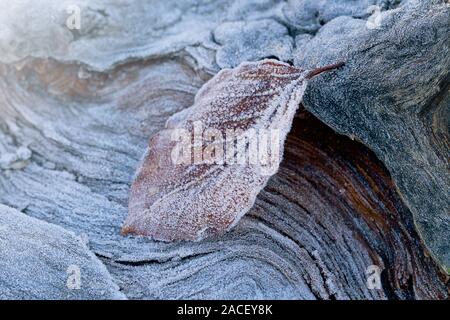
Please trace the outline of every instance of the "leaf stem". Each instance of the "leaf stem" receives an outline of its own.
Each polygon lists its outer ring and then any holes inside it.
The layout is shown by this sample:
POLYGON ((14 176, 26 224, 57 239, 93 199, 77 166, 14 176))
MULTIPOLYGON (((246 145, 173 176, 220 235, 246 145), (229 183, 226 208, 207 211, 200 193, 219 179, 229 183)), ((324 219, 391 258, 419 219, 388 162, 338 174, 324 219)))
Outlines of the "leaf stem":
POLYGON ((326 66, 311 70, 306 77, 308 80, 324 72, 325 72, 339 68, 345 65, 345 62, 343 61, 333 64, 327 65, 326 66))

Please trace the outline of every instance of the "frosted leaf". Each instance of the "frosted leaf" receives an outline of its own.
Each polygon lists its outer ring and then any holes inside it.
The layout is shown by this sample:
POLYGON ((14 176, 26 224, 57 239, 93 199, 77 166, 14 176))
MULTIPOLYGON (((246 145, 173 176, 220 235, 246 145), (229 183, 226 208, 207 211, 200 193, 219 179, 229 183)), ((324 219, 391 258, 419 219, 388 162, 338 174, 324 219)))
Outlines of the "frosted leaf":
POLYGON ((133 233, 164 241, 185 240, 200 240, 208 236, 222 234, 234 226, 253 205, 258 194, 265 186, 271 175, 276 173, 282 159, 284 142, 289 131, 296 111, 302 99, 308 79, 321 72, 338 67, 342 64, 306 71, 275 60, 265 60, 260 62, 244 63, 233 69, 224 69, 202 87, 196 96, 194 105, 172 116, 166 123, 166 127, 151 139, 131 189, 129 205, 129 213, 122 230, 123 234, 133 233))

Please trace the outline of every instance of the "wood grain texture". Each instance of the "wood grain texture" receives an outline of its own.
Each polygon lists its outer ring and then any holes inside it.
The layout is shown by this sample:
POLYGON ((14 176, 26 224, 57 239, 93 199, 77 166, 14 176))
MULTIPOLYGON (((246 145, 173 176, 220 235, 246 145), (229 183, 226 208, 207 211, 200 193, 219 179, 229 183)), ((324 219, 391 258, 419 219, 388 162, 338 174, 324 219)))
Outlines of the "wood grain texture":
MULTIPOLYGON (((405 163, 390 155, 401 155, 411 144, 424 151, 409 159, 432 161, 425 155, 434 148, 437 155, 448 147, 448 70, 447 33, 437 32, 448 27, 447 12, 438 0, 419 1, 428 6, 421 16, 408 0, 399 9, 393 0, 386 9, 387 25, 395 28, 366 30, 363 6, 346 0, 344 5, 322 6, 304 11, 297 1, 240 1, 165 2, 144 11, 139 1, 121 9, 106 1, 85 3, 85 8, 91 14, 86 32, 69 38, 70 55, 53 51, 53 34, 34 34, 43 28, 21 32, 18 43, 27 42, 28 34, 37 39, 23 51, 1 56, 10 59, 0 64, 0 203, 16 208, 23 214, 68 230, 52 233, 56 242, 70 231, 88 241, 82 254, 91 251, 100 258, 123 294, 134 299, 218 298, 272 299, 448 299, 448 279, 440 273, 416 231, 417 213, 404 205, 405 192, 398 193, 400 171, 413 192, 425 206, 436 199, 430 209, 446 202, 445 188, 424 192, 413 184, 417 172, 410 165, 396 172, 405 163), (220 69, 218 63, 237 66, 243 58, 264 59, 278 52, 300 66, 304 54, 313 67, 350 58, 338 77, 323 75, 324 80, 334 82, 330 89, 317 78, 306 92, 305 108, 319 116, 320 122, 303 112, 298 115, 287 141, 284 162, 257 199, 254 208, 227 235, 198 242, 163 243, 140 237, 119 235, 127 211, 128 195, 133 175, 150 136, 162 129, 170 116, 192 105, 198 89, 220 69), (407 102, 421 101, 421 97, 430 98, 420 114, 426 125, 378 120, 399 119, 401 109, 386 110, 392 100, 405 102, 394 106, 411 106, 407 102), (368 290, 366 270, 371 264, 382 268, 382 290, 368 290), (133 16, 133 12, 145 17, 143 33, 134 38, 129 33, 136 26, 120 16, 133 16), (361 144, 336 134, 334 130, 359 138, 372 147, 394 176, 395 185, 376 156, 361 144), (214 30, 226 20, 253 21, 249 24, 234 23, 226 36, 214 41, 214 30), (284 24, 289 33, 279 27, 258 32, 261 26, 270 26, 284 24), (395 138, 386 146, 377 137, 386 137, 388 132, 395 138), (399 139, 400 127, 415 133, 399 139), (245 54, 223 55, 239 47, 245 54), (433 143, 423 143, 422 137, 434 136, 433 143), (382 123, 389 123, 392 131, 385 131, 382 123), (356 125, 347 132, 343 124, 356 125), (420 51, 431 59, 420 60, 420 51), (315 12, 327 23, 323 27, 315 12), (371 121, 361 123, 361 114, 371 121), (300 46, 305 39, 308 47, 300 46)), ((445 224, 436 224, 434 240, 446 255, 445 224)), ((0 277, 13 280, 15 273, 12 264, 9 269, 0 269, 0 277)), ((9 294, 17 298, 27 298, 20 286, 9 294)), ((41 287, 43 294, 56 293, 51 284, 41 287)), ((429 171, 436 181, 444 181, 444 176, 429 171)), ((1 10, 2 17, 18 18, 10 12, 1 10)), ((103 266, 95 264, 91 275, 96 275, 103 266)), ((21 27, 41 25, 42 21, 34 21, 21 27)), ((0 51, 5 49, 5 38, 0 38, 0 51)), ((17 243, 23 240, 23 233, 17 233, 17 243)), ((419 169, 424 162, 413 162, 419 169)), ((429 180, 418 180, 421 187, 429 180)), ((24 21, 33 18, 23 14, 24 21)))
POLYGON ((337 134, 303 109, 297 116, 286 143, 285 156, 279 170, 258 197, 254 207, 231 232, 219 238, 191 245, 198 254, 164 262, 148 261, 133 262, 117 261, 111 264, 111 272, 124 277, 124 283, 135 283, 130 288, 129 296, 136 298, 232 298, 339 299, 448 299, 448 280, 425 252, 414 226, 411 213, 397 194, 391 178, 384 167, 371 151, 359 143, 337 134), (372 265, 378 265, 382 271, 382 290, 369 290, 366 283, 366 269, 372 265), (136 273, 141 274, 136 282, 136 273))
POLYGON ((401 7, 388 11, 383 16, 382 23, 378 29, 368 29, 365 21, 348 17, 341 17, 330 22, 309 42, 298 49, 296 64, 308 68, 346 58, 347 63, 338 76, 331 74, 312 81, 309 90, 305 95, 305 107, 323 121, 339 132, 355 138, 370 147, 388 168, 403 199, 413 213, 417 229, 428 249, 444 270, 450 275, 450 193, 449 118, 450 102, 449 98, 450 58, 450 6, 447 0, 431 1, 405 1, 401 7))
POLYGON ((98 299, 125 299, 125 295, 121 292, 106 268, 88 248, 82 238, 62 228, 28 216, 4 205, 0 205, 0 250, 2 259, 0 261, 0 300, 23 299, 32 300, 55 299, 81 299, 85 300, 98 299))

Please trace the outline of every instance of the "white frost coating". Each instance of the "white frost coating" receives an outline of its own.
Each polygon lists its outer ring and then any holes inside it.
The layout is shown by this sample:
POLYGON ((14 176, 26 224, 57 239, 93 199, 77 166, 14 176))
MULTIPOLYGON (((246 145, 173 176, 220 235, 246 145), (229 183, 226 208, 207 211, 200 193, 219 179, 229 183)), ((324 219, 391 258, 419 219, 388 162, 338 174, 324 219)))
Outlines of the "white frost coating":
MULTIPOLYGON (((51 58, 61 62, 86 64, 90 69, 105 71, 116 65, 132 60, 165 56, 187 49, 191 52, 195 48, 209 47, 212 39, 212 31, 226 21, 252 21, 244 34, 237 33, 226 39, 225 50, 229 50, 235 47, 234 42, 254 59, 276 55, 280 58, 290 58, 292 43, 286 29, 274 21, 282 18, 281 8, 283 4, 273 0, 230 1, 226 0, 205 1, 191 0, 151 0, 147 1, 135 0, 17 0, 13 1, 0 1, 0 63, 19 63, 28 57, 41 58, 51 58), (255 34, 258 28, 262 30, 268 28, 276 28, 276 34, 268 32, 264 39, 253 46, 249 47, 248 42, 255 34), (73 29, 71 24, 74 6, 80 10, 80 29, 73 29)), ((245 56, 232 56, 228 62, 236 66, 245 56)), ((193 55, 202 59, 211 53, 203 52, 193 55)), ((211 69, 217 72, 215 60, 211 69)))
MULTIPOLYGON (((149 148, 140 167, 132 188, 129 205, 129 214, 124 224, 123 233, 134 233, 165 241, 180 240, 192 240, 197 241, 212 235, 219 235, 232 228, 253 205, 258 194, 266 185, 271 175, 276 173, 283 156, 283 145, 306 87, 306 79, 311 73, 274 60, 265 60, 253 63, 243 63, 235 69, 224 69, 200 89, 196 96, 193 106, 169 118, 165 130, 161 131, 151 139, 149 148), (170 157, 176 143, 171 138, 172 129, 185 129, 190 135, 195 121, 200 121, 205 128, 214 128, 226 136, 226 130, 243 130, 237 141, 243 139, 252 130, 279 130, 279 155, 273 157, 272 169, 268 175, 260 163, 230 164, 212 164, 198 163, 175 165, 170 157)), ((235 153, 246 154, 248 146, 236 144, 235 153)))
POLYGON ((228 68, 237 66, 242 61, 256 61, 270 56, 274 56, 283 61, 288 61, 291 57, 293 46, 293 40, 286 27, 272 19, 264 19, 255 21, 248 21, 227 22, 222 24, 214 30, 214 39, 223 46, 218 49, 216 56, 217 64, 222 68, 228 68), (253 43, 250 48, 247 43, 253 43), (272 30, 268 34, 266 30, 272 30))
POLYGON ((125 299, 105 267, 98 259, 86 246, 82 239, 60 227, 32 218, 13 209, 0 204, 0 299, 125 299), (75 288, 68 285, 68 280, 71 274, 70 270, 79 270, 80 281, 75 288))
MULTIPOLYGON (((347 211, 331 210, 325 218, 315 201, 302 202, 300 193, 323 195, 325 190, 301 180, 301 188, 289 179, 290 174, 301 174, 291 169, 292 163, 287 162, 288 169, 270 180, 270 187, 263 190, 250 214, 246 214, 234 229, 222 237, 198 242, 165 243, 156 242, 144 237, 121 237, 118 232, 127 212, 126 206, 130 180, 150 136, 162 128, 168 116, 192 104, 194 95, 207 77, 200 81, 185 56, 181 62, 164 52, 179 50, 181 40, 196 37, 187 29, 179 28, 170 35, 163 29, 158 29, 159 37, 147 37, 148 47, 126 35, 122 39, 128 39, 126 54, 133 57, 146 48, 161 49, 162 61, 136 61, 135 67, 141 71, 138 77, 123 64, 107 75, 113 79, 129 78, 127 87, 116 82, 107 82, 97 90, 94 74, 86 85, 95 88, 95 98, 80 90, 66 98, 66 87, 60 86, 50 96, 46 90, 50 81, 35 81, 36 91, 27 82, 19 82, 19 78, 36 79, 28 73, 15 71, 0 81, 9 81, 0 94, 0 145, 6 144, 6 152, 15 152, 19 146, 26 145, 34 152, 30 163, 22 170, 0 170, 0 202, 26 209, 26 214, 61 226, 80 234, 89 234, 91 250, 108 259, 102 259, 128 296, 137 299, 314 299, 313 292, 323 299, 331 298, 328 288, 330 279, 340 287, 336 299, 385 299, 384 292, 365 289, 364 269, 372 262, 369 248, 357 244, 361 241, 354 233, 354 222, 345 219, 347 211), (40 133, 46 127, 55 128, 51 138, 40 133), (296 206, 296 202, 308 205, 307 212, 296 206), (320 252, 320 257, 311 260, 312 250, 320 252), (339 217, 336 224, 329 223, 329 216, 339 217), (288 239, 295 240, 292 248, 288 239), (60 103, 54 102, 55 98, 61 98, 60 103)), ((377 36, 356 37, 357 31, 346 28, 351 18, 327 25, 341 36, 324 34, 326 27, 320 30, 320 40, 298 49, 293 59, 314 66, 343 58, 335 52, 364 49, 366 43, 379 43, 384 31, 377 36), (308 60, 300 59, 306 49, 310 54, 308 60)), ((287 2, 275 0, 252 0, 220 1, 177 1, 181 5, 191 6, 193 10, 182 10, 184 20, 194 19, 194 9, 197 13, 197 23, 205 23, 213 10, 228 21, 249 20, 272 17, 272 2, 286 7, 287 2)), ((118 8, 122 23, 131 25, 140 20, 128 8, 145 3, 171 4, 160 10, 154 6, 148 11, 159 19, 143 19, 148 28, 175 15, 171 1, 128 1, 115 1, 108 9, 118 8)), ((115 60, 113 41, 100 48, 96 28, 76 41, 93 44, 84 46, 85 52, 73 65, 86 63, 86 57, 92 56, 101 64, 122 59, 126 55, 118 49, 115 60), (101 56, 102 48, 112 48, 101 56)), ((412 35, 425 20, 433 21, 433 14, 419 15, 410 9, 414 24, 403 16, 396 20, 402 36, 412 35)), ((215 48, 206 51, 203 43, 192 45, 197 54, 189 53, 197 60, 207 60, 208 70, 215 64, 215 48)), ((65 64, 63 71, 51 65, 43 71, 48 75, 64 73, 61 83, 74 82, 70 78, 72 65, 65 64)), ((21 65, 25 68, 38 68, 33 61, 27 60, 21 65)), ((292 25, 281 18, 275 20, 292 29, 292 25)), ((387 39, 396 38, 390 29, 385 31, 387 39)), ((365 64, 367 56, 358 55, 358 63, 365 64)), ((358 20, 362 31, 367 30, 364 20, 358 20)), ((431 30, 435 23, 429 22, 423 32, 431 30)), ((354 1, 341 0, 350 6, 360 4, 354 1)), ((383 78, 381 73, 376 73, 374 83, 383 78)), ((34 6, 38 6, 46 0, 32 1, 34 6)), ((301 19, 295 18, 295 24, 305 25, 301 19)), ((345 80, 347 75, 338 75, 338 81, 345 80)), ((304 10, 313 17, 315 9, 304 10)), ((375 246, 386 248, 383 240, 375 246)), ((17 1, 1 1, 9 6, 17 1)), ((253 50, 251 42, 244 49, 253 50)), ((291 5, 285 13, 294 12, 291 5)), ((410 60, 406 54, 402 62, 410 60)), ((89 0, 94 6, 99 1, 89 0)))
POLYGON ((31 157, 32 153, 27 147, 22 146, 13 152, 10 153, 2 152, 2 148, 0 148, 0 169, 21 169, 25 167, 28 163, 28 161, 31 157))
POLYGON ((358 18, 368 17, 368 8, 373 5, 377 5, 381 9, 387 7, 391 1, 381 0, 360 0, 356 1, 352 0, 288 0, 286 6, 284 6, 282 10, 287 20, 292 27, 300 31, 315 32, 321 28, 321 26, 327 23, 337 17, 342 16, 348 16, 358 18))
POLYGON ((27 57, 45 58, 50 57, 60 61, 77 61, 88 65, 95 70, 105 70, 116 64, 132 58, 155 56, 180 50, 189 45, 196 44, 208 39, 211 29, 216 24, 213 10, 209 19, 200 19, 195 12, 195 1, 156 1, 76 0, 15 0, 15 1, 0 1, 0 62, 9 63, 19 61, 27 57), (71 29, 66 25, 73 13, 70 9, 74 7, 80 8, 80 29, 71 29), (183 15, 188 15, 189 19, 183 19, 183 15))

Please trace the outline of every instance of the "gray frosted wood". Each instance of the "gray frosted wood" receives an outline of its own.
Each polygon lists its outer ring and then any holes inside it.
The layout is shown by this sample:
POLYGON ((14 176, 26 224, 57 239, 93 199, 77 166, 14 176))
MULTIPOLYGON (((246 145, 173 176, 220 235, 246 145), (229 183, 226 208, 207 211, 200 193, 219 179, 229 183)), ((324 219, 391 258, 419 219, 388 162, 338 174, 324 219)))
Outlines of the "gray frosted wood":
MULTIPOLYGON (((49 58, 67 62, 78 61, 97 70, 106 70, 123 61, 159 57, 179 52, 190 46, 213 46, 211 31, 225 21, 234 21, 243 19, 256 20, 280 16, 281 4, 277 1, 235 1, 231 3, 227 0, 204 1, 192 0, 170 0, 166 1, 154 0, 149 1, 133 0, 119 5, 116 0, 84 0, 62 1, 45 0, 37 2, 33 0, 19 0, 12 2, 0 2, 0 61, 10 63, 19 61, 26 57, 49 58), (65 25, 73 13, 74 6, 80 10, 80 30, 71 30, 65 25)), ((292 40, 288 37, 277 37, 286 33, 286 28, 272 21, 258 23, 261 27, 275 27, 272 33, 268 33, 269 42, 262 40, 261 45, 270 44, 270 47, 253 48, 252 53, 246 58, 260 58, 280 53, 284 59, 290 52, 292 40)), ((255 23, 249 25, 250 36, 255 35, 255 23)))
MULTIPOLYGON (((213 31, 225 22, 273 20, 284 26, 289 32, 266 29, 270 40, 272 32, 296 39, 294 63, 302 64, 302 51, 314 67, 341 60, 333 54, 347 52, 357 42, 358 52, 337 77, 323 76, 324 81, 334 81, 329 89, 316 80, 306 92, 309 109, 336 130, 359 119, 359 112, 371 114, 371 120, 354 132, 362 137, 386 132, 373 114, 377 106, 365 108, 365 99, 358 100, 358 92, 366 88, 384 97, 376 85, 387 84, 388 99, 405 99, 440 92, 443 98, 439 105, 448 106, 448 98, 439 86, 449 55, 437 45, 447 43, 441 33, 425 33, 436 23, 445 27, 445 7, 432 6, 427 14, 411 17, 415 9, 388 6, 387 17, 407 11, 412 13, 398 15, 397 28, 366 31, 364 19, 337 18, 326 23, 318 32, 302 33, 300 19, 287 17, 305 1, 240 0, 234 1, 150 1, 147 10, 142 9, 143 1, 129 1, 129 6, 119 7, 107 1, 84 1, 85 29, 62 44, 68 51, 58 52, 49 44, 56 43, 51 30, 64 30, 65 14, 57 15, 46 2, 31 1, 23 2, 28 11, 11 11, 11 2, 4 2, 0 23, 23 20, 31 23, 18 24, 20 31, 13 35, 19 43, 32 43, 30 47, 18 46, 16 51, 7 47, 11 40, 2 25, 0 39, 0 152, 0 202, 19 209, 29 216, 57 225, 89 239, 89 247, 103 262, 128 297, 140 299, 209 298, 369 299, 448 298, 447 284, 425 253, 409 209, 403 205, 383 166, 377 166, 369 175, 364 169, 377 158, 366 158, 367 148, 341 156, 332 152, 328 156, 316 134, 311 141, 298 140, 298 131, 293 132, 286 145, 288 159, 258 197, 255 206, 233 231, 222 237, 198 242, 161 243, 142 237, 122 237, 119 230, 127 214, 128 194, 133 175, 147 145, 148 137, 160 130, 171 115, 191 105, 198 89, 220 69, 215 58, 222 47, 254 50, 251 42, 243 42, 237 31, 222 44, 215 42, 213 31), (368 290, 365 281, 366 267, 374 263, 383 268, 383 290, 368 290), (423 62, 417 54, 403 55, 406 51, 390 49, 421 34, 418 42, 411 41, 411 51, 417 44, 430 58, 435 51, 436 58, 423 62), (58 17, 58 26, 42 27, 39 15, 29 16, 38 7, 58 17), (415 95, 413 90, 395 90, 399 83, 415 83, 423 70, 428 80, 420 83, 420 94, 415 95), (399 66, 382 63, 386 59, 399 62, 402 75, 393 83, 388 82, 399 66), (344 80, 352 74, 362 82, 344 80), (377 40, 388 39, 377 51, 377 40), (437 81, 429 81, 433 73, 437 74, 437 81), (137 17, 132 22, 122 17, 137 17), (330 45, 319 44, 328 40, 330 45)), ((447 108, 440 108, 433 119, 440 124, 436 141, 446 143, 447 108)), ((389 169, 395 164, 381 153, 376 143, 370 145, 389 169)), ((348 14, 355 1, 342 1, 342 14, 348 14)), ((255 58, 274 54, 260 47, 255 58)), ((239 65, 242 55, 236 55, 228 62, 239 65)), ((406 177, 415 171, 406 166, 401 170, 406 177)), ((437 202, 445 205, 445 197, 438 191, 437 202)), ((314 17, 314 9, 308 9, 307 16, 314 17)), ((331 140, 333 146, 349 147, 331 140)), ((388 147, 397 153, 395 143, 388 147)), ((419 123, 405 122, 405 127, 419 123)), ((364 10, 357 9, 359 18, 364 10)), ((309 128, 319 128, 319 122, 309 128)), ((314 28, 321 24, 314 20, 314 28)))
POLYGON ((445 270, 450 274, 450 206, 449 202, 450 188, 449 158, 450 62, 450 4, 445 1, 410 1, 400 7, 383 13, 379 28, 368 29, 365 21, 344 17, 340 17, 326 24, 315 37, 298 49, 295 55, 295 65, 308 68, 342 59, 348 63, 340 75, 328 75, 313 81, 305 96, 305 107, 339 132, 357 139, 370 147, 385 164, 391 173, 402 197, 413 213, 417 228, 427 247, 445 270))
POLYGON ((82 239, 58 226, 47 223, 28 216, 12 208, 0 204, 0 299, 125 299, 105 267, 87 247, 82 239), (81 282, 77 284, 78 269, 81 282))
POLYGON ((216 58, 217 64, 222 68, 236 67, 241 61, 253 61, 270 57, 276 57, 283 61, 290 60, 293 46, 293 40, 286 27, 272 19, 264 19, 260 20, 247 22, 242 21, 234 22, 227 22, 222 24, 214 30, 213 35, 216 42, 221 46, 217 51, 216 58), (265 30, 271 30, 271 32, 265 32, 265 30), (251 47, 247 44, 252 43, 251 47))

